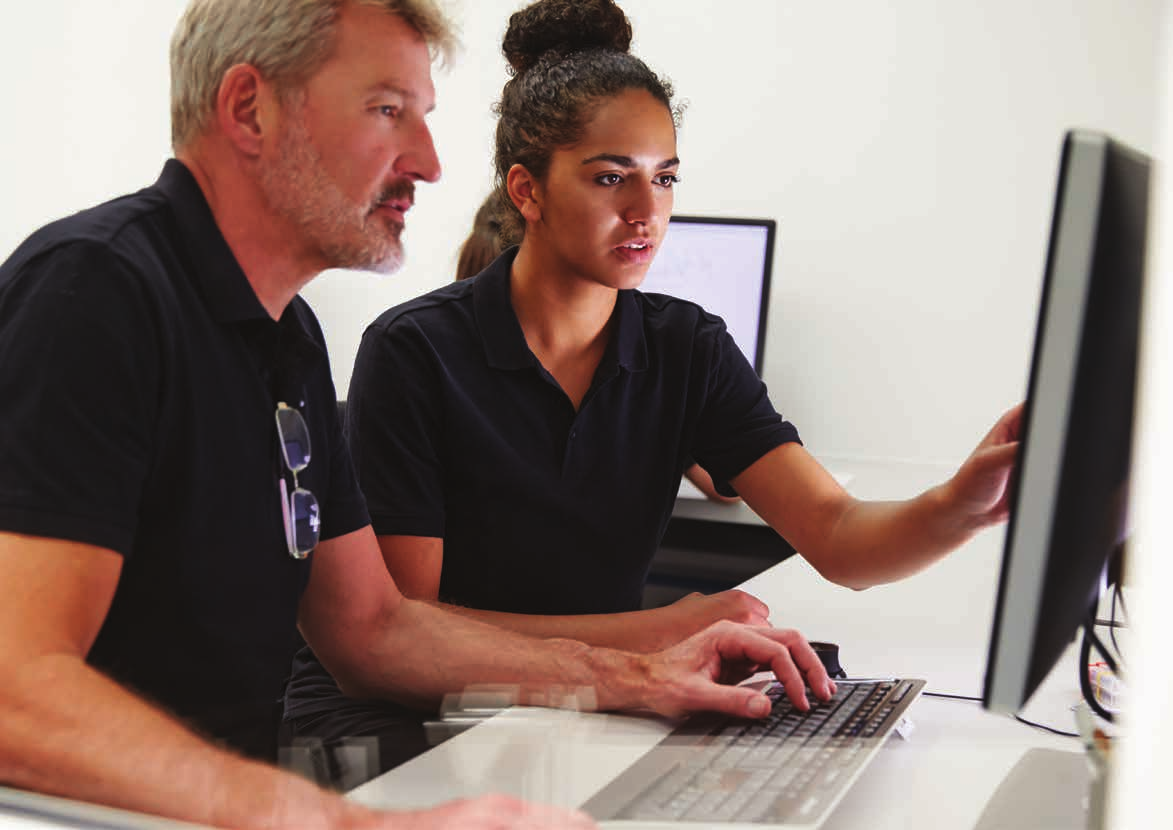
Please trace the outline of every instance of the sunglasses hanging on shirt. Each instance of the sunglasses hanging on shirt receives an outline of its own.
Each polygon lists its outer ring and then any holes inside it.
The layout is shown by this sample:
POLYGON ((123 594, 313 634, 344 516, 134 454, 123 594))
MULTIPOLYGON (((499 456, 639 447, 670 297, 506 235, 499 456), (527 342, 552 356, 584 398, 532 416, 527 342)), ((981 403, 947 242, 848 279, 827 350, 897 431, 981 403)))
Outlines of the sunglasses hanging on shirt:
POLYGON ((305 559, 318 543, 320 528, 319 504, 312 492, 298 485, 297 474, 308 466, 311 456, 310 438, 307 425, 300 412, 283 402, 278 402, 275 417, 284 462, 293 478, 293 491, 289 492, 284 476, 279 478, 279 487, 288 553, 295 559, 305 559))

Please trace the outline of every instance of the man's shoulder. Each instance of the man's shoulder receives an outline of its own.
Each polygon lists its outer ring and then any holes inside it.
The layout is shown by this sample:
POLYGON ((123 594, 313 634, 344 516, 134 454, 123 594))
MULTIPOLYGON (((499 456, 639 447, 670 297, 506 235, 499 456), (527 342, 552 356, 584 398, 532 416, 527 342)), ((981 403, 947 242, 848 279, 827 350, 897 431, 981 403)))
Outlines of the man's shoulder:
POLYGON ((105 249, 116 253, 122 249, 132 253, 136 246, 136 238, 150 232, 161 212, 167 210, 167 200, 158 188, 146 188, 137 192, 118 197, 43 225, 18 246, 9 259, 9 264, 19 266, 46 253, 71 245, 78 245, 92 249, 105 249))
POLYGON ((166 214, 167 201, 157 188, 147 188, 132 194, 128 194, 48 223, 31 234, 0 267, 0 274, 20 271, 36 261, 57 254, 71 255, 91 262, 96 268, 105 262, 121 260, 131 264, 157 244, 160 217, 166 214))

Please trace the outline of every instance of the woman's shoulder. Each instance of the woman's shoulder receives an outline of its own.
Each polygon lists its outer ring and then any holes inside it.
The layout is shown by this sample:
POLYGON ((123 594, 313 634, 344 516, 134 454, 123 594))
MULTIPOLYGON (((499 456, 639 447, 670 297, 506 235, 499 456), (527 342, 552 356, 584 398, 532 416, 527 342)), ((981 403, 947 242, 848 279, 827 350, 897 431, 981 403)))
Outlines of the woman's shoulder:
POLYGON ((694 301, 666 294, 654 292, 644 292, 637 289, 631 291, 631 296, 645 321, 645 327, 657 330, 666 328, 673 329, 683 327, 696 331, 718 333, 725 330, 726 326, 721 317, 709 311, 694 301))
POLYGON ((452 322, 466 315, 466 306, 471 306, 474 280, 471 279, 447 284, 391 307, 380 314, 369 326, 368 330, 387 332, 399 326, 414 326, 427 328, 452 322))

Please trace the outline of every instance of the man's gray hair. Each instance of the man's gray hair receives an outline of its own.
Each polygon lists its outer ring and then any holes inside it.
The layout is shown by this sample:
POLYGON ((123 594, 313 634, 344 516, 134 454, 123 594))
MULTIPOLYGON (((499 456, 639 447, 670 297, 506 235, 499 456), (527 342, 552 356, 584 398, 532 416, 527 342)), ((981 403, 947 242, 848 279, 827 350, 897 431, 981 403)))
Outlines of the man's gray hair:
POLYGON ((190 143, 207 128, 224 75, 232 66, 244 63, 252 65, 283 93, 293 92, 302 86, 330 56, 335 28, 341 10, 348 2, 378 8, 397 16, 420 34, 435 57, 448 58, 456 48, 455 28, 434 0, 192 0, 173 34, 170 51, 171 85, 172 147, 177 151, 190 143))

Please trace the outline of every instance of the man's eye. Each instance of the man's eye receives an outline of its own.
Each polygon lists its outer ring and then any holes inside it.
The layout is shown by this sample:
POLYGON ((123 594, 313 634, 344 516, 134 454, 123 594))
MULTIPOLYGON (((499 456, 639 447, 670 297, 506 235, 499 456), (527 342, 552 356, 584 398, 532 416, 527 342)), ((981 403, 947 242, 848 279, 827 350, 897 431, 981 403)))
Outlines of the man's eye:
POLYGON ((399 112, 398 106, 390 105, 382 105, 378 107, 379 113, 384 116, 393 118, 398 116, 399 112))
POLYGON ((665 187, 671 187, 680 182, 678 175, 674 174, 663 174, 657 177, 657 183, 665 187))
POLYGON ((611 173, 603 174, 596 178, 596 180, 599 184, 606 185, 615 185, 621 182, 622 178, 619 174, 611 173))

